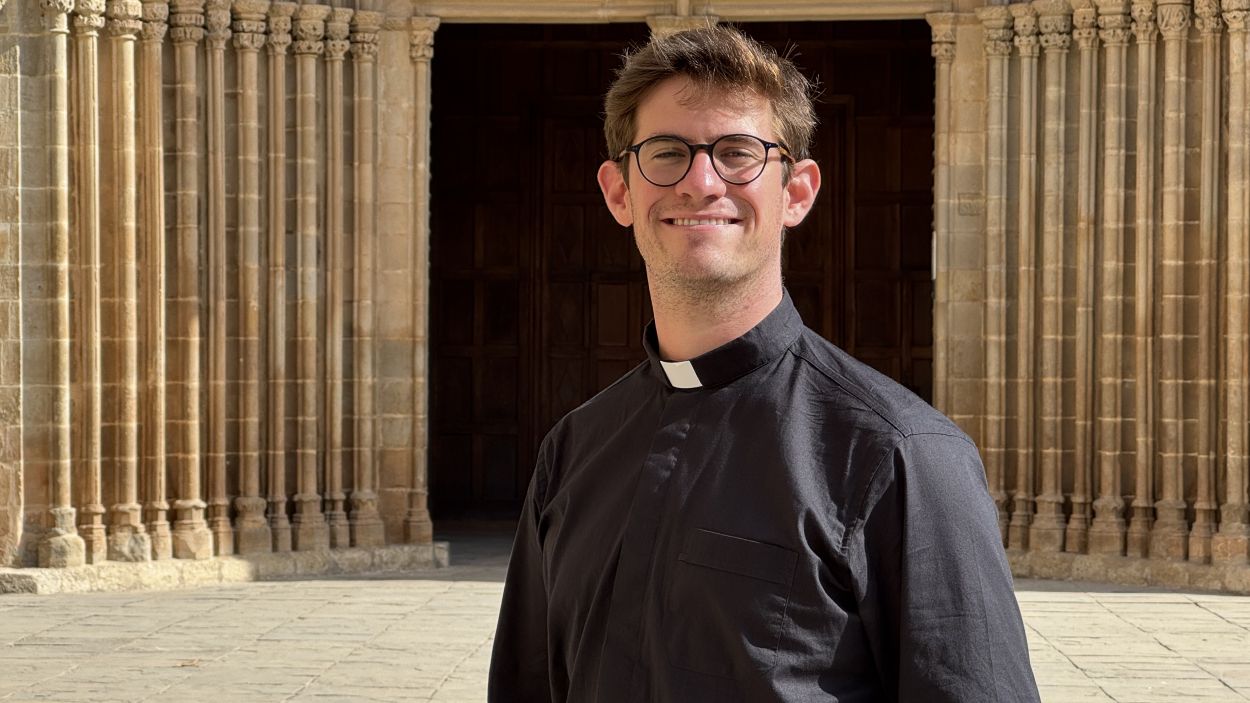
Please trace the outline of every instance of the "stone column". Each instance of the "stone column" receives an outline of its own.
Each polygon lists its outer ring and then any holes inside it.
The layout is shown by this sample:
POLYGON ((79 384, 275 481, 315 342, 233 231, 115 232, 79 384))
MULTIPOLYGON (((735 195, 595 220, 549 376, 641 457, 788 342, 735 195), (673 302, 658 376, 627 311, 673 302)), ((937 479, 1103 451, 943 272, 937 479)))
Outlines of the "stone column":
POLYGON ((414 382, 413 475, 405 523, 407 542, 422 544, 432 542, 433 527, 428 510, 428 454, 427 450, 428 436, 428 360, 429 212, 429 178, 431 89, 430 71, 433 52, 434 34, 439 25, 439 19, 432 17, 412 18, 410 34, 410 56, 415 65, 415 84, 416 120, 414 136, 413 182, 414 202, 414 344, 413 375, 414 382))
POLYGON ((978 9, 978 16, 984 26, 987 75, 985 228, 986 264, 986 353, 985 414, 982 446, 990 492, 997 509, 1001 536, 1006 544, 1008 518, 1005 485, 1007 370, 1007 306, 1008 134, 1009 61, 1012 48, 1012 18, 1006 6, 989 6, 978 9))
POLYGON ((295 15, 293 50, 296 56, 296 228, 296 380, 298 392, 296 426, 297 493, 295 497, 294 546, 300 551, 320 550, 329 548, 329 536, 318 490, 317 384, 317 246, 318 177, 317 172, 317 60, 324 50, 325 20, 331 9, 325 5, 301 4, 295 15))
POLYGON ((1071 10, 1067 0, 1034 0, 1033 5, 1039 16, 1040 42, 1045 52, 1043 125, 1045 130, 1044 140, 1041 260, 1041 282, 1040 417, 1038 436, 1041 476, 1041 491, 1036 500, 1037 513, 1030 528, 1029 543, 1031 550, 1062 552, 1065 533, 1063 482, 1063 383, 1064 227, 1066 190, 1065 181, 1066 86, 1067 56, 1071 40, 1071 10))
POLYGON ((75 567, 85 563, 85 543, 77 533, 76 514, 72 499, 71 428, 71 341, 69 272, 70 268, 70 193, 68 41, 70 12, 73 8, 73 0, 42 0, 45 23, 51 35, 47 42, 46 67, 49 81, 48 142, 47 146, 50 220, 48 235, 53 259, 51 282, 52 286, 54 355, 50 361, 51 378, 56 388, 53 421, 56 429, 50 439, 49 510, 50 528, 39 542, 38 557, 40 567, 75 567))
MULTIPOLYGON (((268 280, 267 447, 267 482, 269 525, 272 533, 274 551, 282 552, 291 551, 292 541, 290 523, 287 513, 285 407, 287 331, 286 318, 286 207, 268 207, 267 212, 268 280)), ((267 198, 269 203, 285 203, 287 198, 286 177, 286 53, 291 41, 291 18, 297 6, 294 2, 273 2, 269 7, 268 68, 268 120, 267 125, 268 155, 268 179, 267 198)))
POLYGON ((272 548, 272 533, 265 519, 266 500, 260 494, 261 447, 260 318, 260 214, 261 196, 259 100, 260 91, 258 55, 265 42, 265 14, 269 7, 269 0, 234 0, 233 43, 236 50, 238 97, 237 225, 238 229, 238 319, 239 457, 240 494, 235 500, 235 548, 240 555, 269 552, 272 548))
POLYGON ((200 406, 200 344, 199 233, 200 159, 198 149, 198 44, 204 37, 204 0, 175 0, 172 4, 170 36, 173 43, 174 87, 175 180, 173 241, 174 245, 174 266, 170 305, 172 320, 169 361, 171 370, 168 387, 170 398, 168 425, 169 457, 177 480, 174 504, 173 554, 176 558, 203 559, 212 557, 212 535, 204 520, 205 503, 201 493, 200 406))
POLYGON ((76 400, 81 408, 77 420, 79 431, 79 468, 82 490, 79 509, 80 531, 85 543, 87 562, 100 563, 106 559, 107 549, 101 486, 102 416, 100 245, 100 192, 98 34, 104 23, 104 0, 77 0, 74 10, 74 81, 76 99, 73 105, 76 178, 74 184, 77 205, 78 265, 77 295, 79 368, 76 400))
POLYGON ((1125 547, 1125 527, 1120 469, 1120 450, 1123 323, 1124 261, 1126 138, 1126 63, 1130 26, 1128 0, 1095 0, 1098 10, 1099 35, 1105 46, 1103 148, 1102 209, 1099 236, 1099 292, 1097 316, 1099 322, 1096 347, 1097 379, 1095 394, 1098 413, 1096 442, 1098 475, 1098 497, 1094 503, 1095 516, 1089 535, 1089 548, 1092 553, 1122 555, 1125 547))
POLYGON ((326 180, 326 290, 327 304, 325 318, 325 452, 327 519, 331 547, 342 548, 350 546, 350 532, 345 505, 346 497, 343 484, 343 322, 344 293, 343 280, 345 227, 344 216, 345 187, 343 129, 343 63, 350 46, 348 39, 352 9, 334 8, 327 21, 325 46, 327 79, 326 96, 327 167, 326 180))
POLYGON ((109 0, 107 9, 112 65, 112 119, 114 153, 111 178, 114 184, 112 209, 114 293, 116 297, 114 328, 115 348, 114 366, 116 411, 113 460, 116 474, 116 503, 110 508, 111 528, 108 541, 108 559, 123 561, 148 561, 151 557, 151 543, 142 519, 142 507, 139 502, 139 347, 137 243, 137 196, 133 184, 137 184, 136 143, 136 85, 135 40, 141 28, 142 4, 137 0, 109 0))
POLYGON ((1132 517, 1127 530, 1127 554, 1138 558, 1148 556, 1150 532, 1153 521, 1153 479, 1155 451, 1154 402, 1154 251, 1156 231, 1154 215, 1156 203, 1155 190, 1156 161, 1155 157, 1157 89, 1156 51, 1157 31, 1154 14, 1154 0, 1134 0, 1132 11, 1136 41, 1137 68, 1135 213, 1134 369, 1134 496, 1132 502, 1132 517))
POLYGON ((166 0, 144 0, 142 38, 140 47, 138 93, 138 128, 142 156, 139 185, 140 288, 143 294, 143 378, 141 404, 144 419, 140 434, 143 450, 142 471, 145 489, 144 511, 154 560, 172 558, 172 538, 168 516, 166 464, 166 360, 165 205, 162 82, 163 73, 162 44, 167 31, 168 7, 166 0))
POLYGON ((949 326, 947 318, 950 299, 949 286, 949 268, 945 254, 951 238, 952 212, 955 198, 951 184, 952 155, 951 150, 952 71, 955 55, 955 16, 951 13, 929 13, 925 18, 930 24, 932 37, 931 54, 935 61, 934 184, 934 212, 935 252, 933 326, 934 332, 933 357, 933 405, 949 412, 947 394, 949 375, 949 326))
POLYGON ((1213 409, 1217 371, 1215 358, 1216 338, 1215 316, 1218 308, 1216 285, 1216 264, 1220 209, 1220 141, 1219 126, 1222 108, 1220 91, 1222 23, 1219 16, 1218 0, 1195 0, 1196 22, 1202 41, 1202 94, 1201 125, 1198 259, 1193 270, 1197 273, 1198 317, 1196 328, 1197 392, 1197 408, 1186 415, 1196 419, 1196 485, 1195 517, 1188 544, 1189 561, 1209 563, 1219 504, 1217 499, 1213 441, 1216 428, 1213 409))
POLYGON ((355 437, 354 476, 351 498, 351 544, 357 547, 382 546, 386 541, 377 505, 377 465, 374 451, 376 439, 374 423, 375 408, 374 325, 376 223, 375 212, 375 145, 376 133, 375 72, 378 41, 383 15, 377 12, 358 11, 354 14, 350 38, 354 72, 354 201, 353 206, 355 239, 353 336, 354 342, 355 437))
POLYGON ((1037 83, 1039 43, 1036 11, 1029 4, 1013 4, 1010 8, 1014 18, 1015 42, 1020 54, 1019 131, 1019 171, 1017 201, 1018 208, 1016 370, 1016 486, 1013 495, 1013 509, 1009 526, 1008 547, 1020 549, 1029 548, 1028 537, 1034 505, 1034 381, 1035 359, 1034 337, 1036 272, 1034 261, 1036 250, 1035 218, 1037 186, 1037 83))
POLYGON ((1094 334, 1093 323, 1094 274, 1096 262, 1094 252, 1094 224, 1097 191, 1098 133, 1096 96, 1098 71, 1098 45, 1097 12, 1092 0, 1073 0, 1073 36, 1079 48, 1078 141, 1076 179, 1076 224, 1073 237, 1075 276, 1074 372, 1073 471, 1072 509, 1065 538, 1065 548, 1067 552, 1082 553, 1087 552, 1093 487, 1093 435, 1092 431, 1094 378, 1093 365, 1094 334))
POLYGON ((1227 232, 1224 239, 1223 278, 1222 396, 1220 401, 1224 440, 1220 461, 1225 479, 1225 498, 1221 508, 1219 532, 1212 539, 1212 558, 1215 563, 1245 564, 1250 556, 1250 515, 1248 509, 1247 486, 1250 421, 1247 405, 1250 400, 1250 340, 1246 310, 1250 310, 1250 138, 1250 123, 1247 67, 1247 20, 1250 15, 1250 0, 1224 0, 1222 6, 1223 18, 1229 29, 1228 73, 1229 79, 1227 232))
POLYGON ((1158 22, 1164 38, 1163 162, 1162 215, 1159 255, 1160 287, 1160 350, 1158 376, 1159 416, 1159 459, 1162 478, 1150 551, 1152 557, 1181 560, 1187 557, 1188 529, 1184 496, 1183 445, 1183 310, 1185 147, 1185 113, 1186 49, 1190 15, 1189 3, 1164 0, 1158 4, 1158 22))
POLYGON ((205 455, 208 483, 207 519, 214 539, 214 550, 217 555, 229 555, 235 551, 226 485, 227 413, 227 275, 226 216, 225 71, 225 46, 230 37, 230 0, 206 0, 206 79, 205 83, 207 175, 206 200, 207 299, 208 331, 207 427, 208 447, 205 455))

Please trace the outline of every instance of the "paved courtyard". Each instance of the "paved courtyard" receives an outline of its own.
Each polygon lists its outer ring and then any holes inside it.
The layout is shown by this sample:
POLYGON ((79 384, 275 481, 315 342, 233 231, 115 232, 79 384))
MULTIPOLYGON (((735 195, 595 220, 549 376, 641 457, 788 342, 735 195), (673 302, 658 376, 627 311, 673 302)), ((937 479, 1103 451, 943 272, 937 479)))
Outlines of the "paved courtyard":
MULTIPOLYGON (((0 701, 452 701, 481 701, 509 543, 506 535, 479 532, 439 536, 451 540, 453 567, 399 578, 339 579, 243 584, 190 591, 38 596, 0 595, 0 701)), ((1027 625, 1034 665, 1045 701, 1250 701, 1250 598, 1081 584, 1020 581, 1017 590, 1027 625)))

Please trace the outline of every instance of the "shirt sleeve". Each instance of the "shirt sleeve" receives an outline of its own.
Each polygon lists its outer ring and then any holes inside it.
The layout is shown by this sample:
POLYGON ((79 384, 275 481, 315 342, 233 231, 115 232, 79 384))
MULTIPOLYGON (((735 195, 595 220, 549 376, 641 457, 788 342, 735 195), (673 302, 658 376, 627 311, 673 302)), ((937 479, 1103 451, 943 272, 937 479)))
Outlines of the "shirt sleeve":
POLYGON ((539 522, 542 512, 541 503, 550 469, 546 460, 549 436, 539 453, 539 459, 530 484, 519 521, 506 577, 502 602, 492 653, 488 682, 488 699, 490 703, 520 702, 533 703, 553 700, 550 685, 547 621, 548 598, 543 569, 543 557, 539 522))
POLYGON ((864 576, 857 590, 862 618, 885 689, 901 701, 957 701, 1034 702, 1040 700, 1030 664, 1024 628, 1000 536, 996 510, 988 493, 983 466, 973 444, 961 435, 921 434, 907 437, 881 462, 867 500, 862 532, 850 541, 849 556, 861 565, 864 576))

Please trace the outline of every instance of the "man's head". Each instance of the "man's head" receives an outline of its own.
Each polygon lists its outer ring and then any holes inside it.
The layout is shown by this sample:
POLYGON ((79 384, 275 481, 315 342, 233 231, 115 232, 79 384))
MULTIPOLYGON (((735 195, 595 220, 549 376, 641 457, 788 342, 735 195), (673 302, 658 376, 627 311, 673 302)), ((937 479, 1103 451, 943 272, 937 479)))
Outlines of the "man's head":
POLYGON ((667 294, 681 300, 722 299, 733 290, 742 295, 780 294, 781 243, 784 229, 799 224, 811 208, 821 181, 818 166, 806 156, 815 122, 808 82, 791 62, 732 28, 716 27, 685 32, 657 40, 628 57, 606 99, 606 133, 612 158, 600 167, 598 178, 608 206, 619 225, 633 227, 636 243, 646 263, 653 296, 667 294))

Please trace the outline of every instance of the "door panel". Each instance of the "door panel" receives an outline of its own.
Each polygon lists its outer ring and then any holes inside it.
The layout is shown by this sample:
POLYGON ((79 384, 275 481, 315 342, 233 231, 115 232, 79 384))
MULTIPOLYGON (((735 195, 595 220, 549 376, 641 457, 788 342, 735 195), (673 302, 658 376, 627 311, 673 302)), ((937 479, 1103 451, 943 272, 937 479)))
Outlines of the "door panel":
MULTIPOLYGON (((514 515, 524 495, 539 442, 555 421, 642 361, 641 328, 652 317, 643 266, 629 231, 619 227, 604 207, 594 173, 606 155, 602 132, 602 97, 625 49, 646 40, 645 25, 447 25, 439 30, 433 101, 431 288, 431 508, 436 519, 514 515)), ((815 208, 804 223, 786 234, 783 268, 787 286, 807 325, 927 398, 931 387, 932 287, 929 271, 932 200, 933 68, 925 22, 746 24, 745 31, 777 47, 795 47, 797 62, 822 82, 813 155, 822 166, 823 186, 815 208)))

